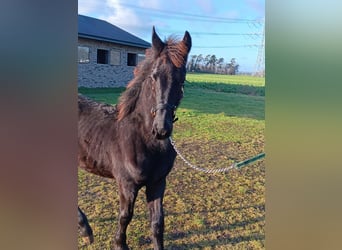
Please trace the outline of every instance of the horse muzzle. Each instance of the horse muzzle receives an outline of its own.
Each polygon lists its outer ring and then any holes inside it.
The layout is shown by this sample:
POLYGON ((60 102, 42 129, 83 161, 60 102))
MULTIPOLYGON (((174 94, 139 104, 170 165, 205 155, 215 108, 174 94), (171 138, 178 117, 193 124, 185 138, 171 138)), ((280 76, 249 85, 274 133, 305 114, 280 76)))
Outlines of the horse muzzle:
POLYGON ((172 131, 173 127, 173 123, 175 115, 174 115, 176 107, 176 106, 171 105, 167 104, 159 104, 154 108, 152 108, 151 112, 154 119, 152 127, 152 133, 156 138, 160 140, 165 139, 171 136, 172 131))
POLYGON ((161 140, 165 139, 171 136, 172 130, 172 123, 170 124, 167 122, 155 121, 153 124, 152 130, 152 134, 158 139, 161 140))

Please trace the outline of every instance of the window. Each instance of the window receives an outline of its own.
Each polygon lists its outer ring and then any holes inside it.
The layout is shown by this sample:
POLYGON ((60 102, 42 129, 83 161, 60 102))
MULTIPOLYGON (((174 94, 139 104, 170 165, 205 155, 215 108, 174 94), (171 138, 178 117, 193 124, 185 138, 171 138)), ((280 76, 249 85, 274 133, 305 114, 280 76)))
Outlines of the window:
POLYGON ((78 46, 78 62, 81 63, 89 63, 90 59, 89 61, 89 48, 84 46, 78 46))
POLYGON ((136 66, 137 64, 137 54, 132 53, 128 53, 127 56, 127 66, 136 66))
POLYGON ((110 53, 110 64, 113 65, 120 65, 121 63, 121 55, 120 51, 116 50, 111 50, 110 53))
POLYGON ((143 54, 138 54, 138 63, 139 63, 145 59, 145 55, 143 54))
POLYGON ((108 64, 108 50, 98 49, 97 52, 97 63, 100 64, 108 64))

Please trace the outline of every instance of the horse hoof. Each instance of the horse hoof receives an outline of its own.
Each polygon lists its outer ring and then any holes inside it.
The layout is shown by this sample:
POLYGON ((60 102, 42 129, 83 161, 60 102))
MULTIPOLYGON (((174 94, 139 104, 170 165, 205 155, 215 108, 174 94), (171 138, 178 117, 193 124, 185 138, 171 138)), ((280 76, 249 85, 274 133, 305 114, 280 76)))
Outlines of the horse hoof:
POLYGON ((94 238, 93 235, 89 235, 91 236, 83 237, 83 238, 84 243, 87 245, 89 245, 93 243, 94 242, 94 238))

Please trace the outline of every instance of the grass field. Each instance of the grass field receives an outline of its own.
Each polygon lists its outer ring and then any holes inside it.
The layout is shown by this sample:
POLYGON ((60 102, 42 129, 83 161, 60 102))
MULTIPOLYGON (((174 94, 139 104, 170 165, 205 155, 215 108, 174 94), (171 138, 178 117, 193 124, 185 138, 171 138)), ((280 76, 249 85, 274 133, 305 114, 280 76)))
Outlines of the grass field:
MULTIPOLYGON (((167 187, 164 200, 165 218, 165 249, 265 249, 265 166, 263 160, 240 170, 233 170, 229 173, 209 175, 190 169, 177 157, 174 167, 167 179, 167 187)), ((264 104, 265 83, 264 78, 200 74, 188 74, 184 98, 176 113, 179 119, 175 124, 173 136, 179 149, 192 163, 205 168, 221 168, 253 156, 264 151, 264 131, 265 127, 264 104)), ((79 170, 79 205, 87 214, 95 234, 95 243, 90 246, 83 246, 83 241, 79 239, 79 249, 109 249, 116 229, 118 212, 118 201, 116 185, 114 181, 98 177, 79 170)), ((152 249, 149 234, 148 215, 145 203, 144 190, 141 190, 136 201, 134 218, 128 228, 128 244, 133 249, 152 249)), ((88 89, 80 88, 80 92, 97 100, 114 104, 123 89, 88 89)))

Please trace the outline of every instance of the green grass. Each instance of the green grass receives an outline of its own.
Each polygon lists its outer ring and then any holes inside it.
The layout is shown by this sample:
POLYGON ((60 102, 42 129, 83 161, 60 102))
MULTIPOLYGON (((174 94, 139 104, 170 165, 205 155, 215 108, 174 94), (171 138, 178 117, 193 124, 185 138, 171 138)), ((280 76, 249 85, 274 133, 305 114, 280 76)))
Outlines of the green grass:
MULTIPOLYGON (((165 249, 265 249, 265 170, 264 161, 259 161, 238 171, 234 170, 228 173, 209 175, 189 169, 177 156, 174 168, 167 178, 168 182, 164 200, 165 218, 165 249)), ((247 86, 264 88, 264 79, 241 76, 228 76, 201 74, 187 74, 187 80, 192 84, 186 84, 184 98, 177 112, 179 119, 175 124, 173 137, 178 147, 189 161, 199 166, 207 168, 219 168, 226 167, 234 162, 243 160, 264 151, 264 131, 265 127, 264 104, 264 96, 257 93, 244 93, 242 87, 237 88, 234 92, 228 91, 232 85, 247 86)), ((79 238, 79 247, 85 249, 109 249, 116 229, 118 212, 118 201, 116 185, 114 181, 95 176, 79 170, 79 205, 87 214, 95 234, 95 242, 92 246, 82 247, 82 242, 79 238)), ((153 249, 149 237, 150 233, 144 193, 141 189, 137 198, 134 217, 128 228, 128 243, 132 249, 153 249)), ((98 100, 110 103, 116 103, 119 95, 123 89, 79 89, 80 92, 98 100)))
POLYGON ((89 97, 101 102, 113 104, 117 103, 117 100, 120 95, 120 94, 126 89, 122 87, 120 88, 86 88, 82 87, 78 89, 78 92, 88 96, 89 97))

